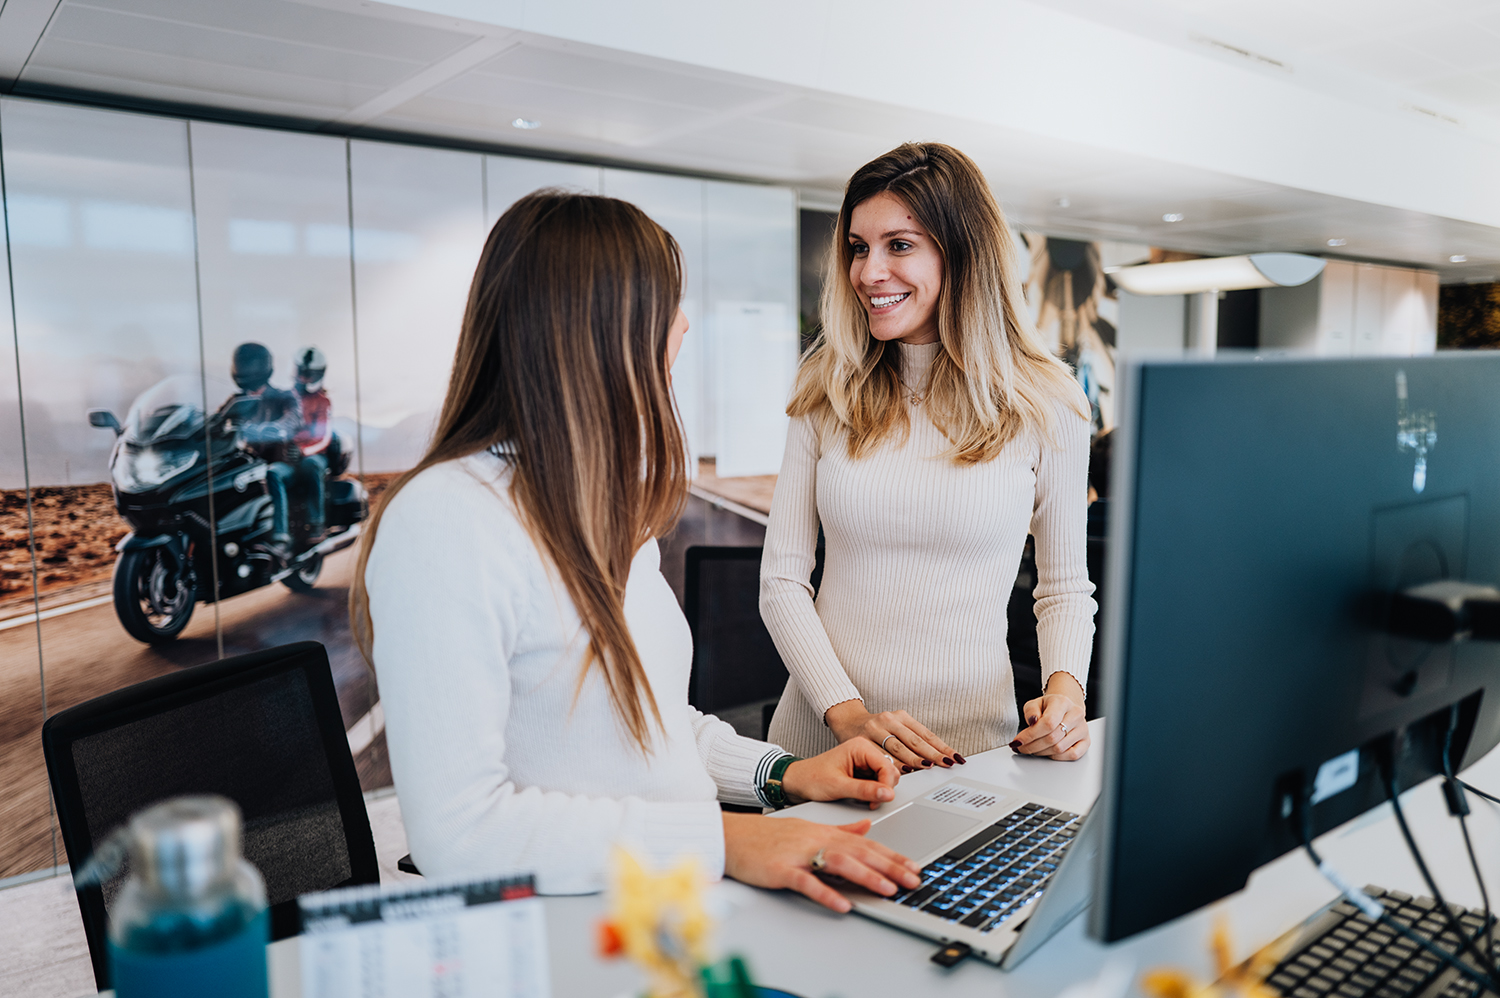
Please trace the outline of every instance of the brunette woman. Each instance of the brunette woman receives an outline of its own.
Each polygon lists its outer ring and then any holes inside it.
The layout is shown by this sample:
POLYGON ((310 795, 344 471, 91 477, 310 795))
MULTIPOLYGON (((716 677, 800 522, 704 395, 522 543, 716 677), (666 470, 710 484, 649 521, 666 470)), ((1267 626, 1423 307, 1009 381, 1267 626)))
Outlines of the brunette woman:
POLYGON ((1012 235, 983 176, 971 159, 948 145, 905 144, 864 166, 850 179, 840 212, 822 307, 823 331, 799 371, 788 412, 793 417, 772 507, 762 563, 761 612, 792 677, 772 721, 770 736, 797 753, 815 753, 862 736, 880 745, 907 768, 963 763, 964 755, 1009 744, 1021 753, 1077 760, 1089 747, 1083 707, 1095 610, 1085 563, 1089 406, 1069 370, 1040 343, 1025 309, 1012 235), (1028 531, 1035 535, 1038 570, 1036 614, 1045 695, 1024 705, 1028 727, 1020 732, 1006 638, 1006 608, 1028 531), (826 538, 826 562, 816 603, 809 582, 820 525, 826 538))
POLYGON ((720 810, 718 801, 774 806, 793 798, 891 800, 896 768, 871 743, 856 744, 801 761, 687 705, 691 635, 658 566, 657 536, 674 522, 686 496, 685 450, 667 373, 688 325, 680 310, 681 270, 677 244, 658 226, 625 201, 540 191, 517 202, 494 226, 475 274, 445 403, 429 450, 416 467, 394 481, 365 537, 352 600, 356 631, 379 676, 392 770, 413 857, 425 874, 446 877, 512 871, 533 872, 543 893, 590 892, 603 887, 610 845, 622 842, 658 865, 694 853, 716 877, 721 871, 755 885, 793 888, 841 911, 849 906, 812 871, 825 870, 884 894, 918 883, 910 863, 864 836, 868 821, 837 827, 720 810), (879 780, 854 779, 855 768, 876 772, 879 780))

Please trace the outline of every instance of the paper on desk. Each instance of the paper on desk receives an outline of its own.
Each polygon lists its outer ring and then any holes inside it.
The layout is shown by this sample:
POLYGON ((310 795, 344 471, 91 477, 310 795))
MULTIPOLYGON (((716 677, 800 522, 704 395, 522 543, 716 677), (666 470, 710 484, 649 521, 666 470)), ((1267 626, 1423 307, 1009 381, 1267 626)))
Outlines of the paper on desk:
POLYGON ((301 898, 305 934, 299 939, 303 998, 551 998, 544 911, 530 878, 441 885, 417 885, 396 891, 362 886, 301 898))

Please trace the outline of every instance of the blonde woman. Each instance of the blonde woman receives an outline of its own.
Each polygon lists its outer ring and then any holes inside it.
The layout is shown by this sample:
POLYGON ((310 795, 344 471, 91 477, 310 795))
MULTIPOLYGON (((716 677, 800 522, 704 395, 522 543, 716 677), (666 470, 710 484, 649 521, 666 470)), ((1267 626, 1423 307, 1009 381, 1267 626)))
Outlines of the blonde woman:
POLYGON ((635 207, 614 199, 540 191, 514 204, 493 227, 475 275, 444 407, 427 454, 392 484, 365 536, 351 599, 355 630, 380 682, 391 766, 413 858, 426 875, 444 878, 514 871, 534 873, 543 893, 582 893, 603 887, 611 845, 626 844, 656 866, 695 854, 707 869, 762 886, 792 888, 842 912, 850 903, 814 874, 826 870, 883 895, 918 883, 913 864, 865 836, 868 820, 839 827, 720 810, 718 801, 779 807, 786 798, 892 800, 896 769, 871 743, 853 744, 801 761, 776 746, 738 736, 729 725, 688 706, 691 634, 660 569, 656 537, 676 519, 687 493, 685 451, 667 375, 688 325, 680 309, 681 259, 670 236, 635 207))
POLYGON ((862 737, 879 745, 907 769, 962 764, 965 755, 1008 744, 1020 753, 1074 761, 1089 749, 1084 703, 1095 607, 1086 568, 1088 401, 1066 367, 1042 346, 1026 314, 1010 230, 982 174, 969 158, 949 145, 905 144, 862 167, 850 180, 840 212, 823 302, 823 334, 802 363, 788 410, 792 420, 769 521, 762 564, 760 611, 792 676, 770 726, 771 738, 796 753, 813 753, 862 737), (1006 640, 1006 608, 1028 531, 1035 535, 1038 570, 1036 617, 1045 692, 1024 706, 1027 728, 1020 730, 1006 640), (820 525, 826 539, 825 569, 815 603, 810 582, 820 525))

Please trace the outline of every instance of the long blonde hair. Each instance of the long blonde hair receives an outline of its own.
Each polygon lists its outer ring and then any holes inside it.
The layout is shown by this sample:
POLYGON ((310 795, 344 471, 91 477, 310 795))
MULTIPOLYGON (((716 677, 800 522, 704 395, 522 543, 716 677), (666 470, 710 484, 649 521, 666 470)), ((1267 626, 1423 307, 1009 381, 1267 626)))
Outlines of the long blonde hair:
POLYGON ((848 278, 854 252, 848 239, 853 209, 876 194, 891 193, 903 202, 936 243, 944 259, 943 283, 936 308, 941 349, 932 365, 926 403, 929 416, 953 444, 947 455, 958 465, 989 461, 1020 433, 1033 432, 1052 440, 1057 401, 1087 419, 1088 401, 1067 367, 1047 350, 1035 330, 1024 301, 1013 236, 978 165, 957 149, 940 143, 906 143, 863 166, 849 181, 836 225, 821 301, 823 329, 802 363, 787 411, 790 416, 811 416, 846 430, 849 455, 861 458, 888 438, 905 436, 910 426, 900 390, 900 349, 871 336, 867 314, 848 278))
POLYGON ((634 555, 643 543, 674 525, 688 494, 685 449, 668 377, 667 334, 677 309, 682 279, 680 251, 672 237, 636 207, 621 200, 543 190, 522 198, 506 211, 490 232, 473 280, 446 397, 432 441, 420 463, 394 481, 372 518, 363 539, 351 595, 352 628, 362 652, 371 659, 374 633, 364 575, 384 511, 406 483, 434 465, 504 444, 513 470, 510 493, 527 529, 555 566, 591 640, 579 680, 598 667, 623 725, 644 752, 650 749, 649 713, 660 730, 661 715, 624 616, 624 593, 634 555))

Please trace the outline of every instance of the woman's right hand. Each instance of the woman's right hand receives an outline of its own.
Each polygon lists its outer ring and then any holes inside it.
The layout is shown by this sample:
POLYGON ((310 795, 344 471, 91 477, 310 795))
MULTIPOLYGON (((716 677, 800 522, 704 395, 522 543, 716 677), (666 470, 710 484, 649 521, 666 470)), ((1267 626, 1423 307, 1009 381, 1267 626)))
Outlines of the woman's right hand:
POLYGON ((824 871, 885 897, 899 888, 912 889, 920 885, 919 866, 884 845, 864 837, 872 825, 868 819, 841 826, 824 825, 800 819, 725 812, 722 816, 725 840, 725 874, 747 884, 774 889, 793 889, 837 912, 848 912, 852 906, 848 900, 816 876, 810 867, 815 856, 822 854, 824 871))
POLYGON ((864 737, 880 746, 906 773, 933 766, 949 767, 966 762, 964 758, 903 709, 872 714, 866 710, 862 700, 851 700, 834 705, 825 713, 825 721, 841 743, 857 737, 864 737))

